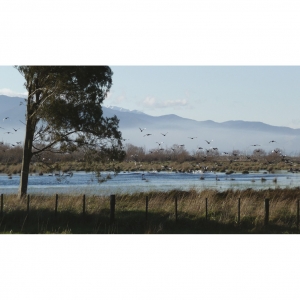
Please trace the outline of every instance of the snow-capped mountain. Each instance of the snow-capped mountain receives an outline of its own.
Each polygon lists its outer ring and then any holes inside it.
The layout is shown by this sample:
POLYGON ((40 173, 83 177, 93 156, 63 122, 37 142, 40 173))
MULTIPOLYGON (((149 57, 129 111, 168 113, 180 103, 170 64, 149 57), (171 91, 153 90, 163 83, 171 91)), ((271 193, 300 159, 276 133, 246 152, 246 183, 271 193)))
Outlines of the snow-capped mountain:
POLYGON ((116 106, 104 106, 104 107, 114 110, 122 112, 127 112, 139 114, 144 114, 143 112, 136 110, 132 110, 126 109, 116 106))

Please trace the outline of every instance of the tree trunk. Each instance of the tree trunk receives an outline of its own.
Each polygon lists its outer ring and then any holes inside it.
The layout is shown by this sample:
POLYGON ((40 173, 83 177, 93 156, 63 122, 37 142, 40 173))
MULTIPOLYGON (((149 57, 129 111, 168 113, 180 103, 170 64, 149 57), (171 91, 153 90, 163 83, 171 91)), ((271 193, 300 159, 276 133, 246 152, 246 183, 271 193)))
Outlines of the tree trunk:
POLYGON ((20 184, 18 194, 19 199, 23 199, 27 195, 27 191, 29 174, 29 168, 32 156, 33 156, 32 152, 32 148, 33 142, 36 126, 38 119, 35 115, 38 108, 40 97, 40 92, 36 92, 32 96, 32 90, 38 91, 39 86, 37 77, 33 82, 28 85, 27 111, 26 114, 26 127, 25 138, 23 148, 23 152, 21 173, 20 184))
POLYGON ((32 148, 33 138, 35 130, 35 126, 33 126, 32 121, 27 117, 26 129, 24 145, 23 150, 22 164, 21 173, 20 184, 18 194, 18 198, 23 199, 27 194, 27 190, 29 174, 29 168, 32 156, 32 148))

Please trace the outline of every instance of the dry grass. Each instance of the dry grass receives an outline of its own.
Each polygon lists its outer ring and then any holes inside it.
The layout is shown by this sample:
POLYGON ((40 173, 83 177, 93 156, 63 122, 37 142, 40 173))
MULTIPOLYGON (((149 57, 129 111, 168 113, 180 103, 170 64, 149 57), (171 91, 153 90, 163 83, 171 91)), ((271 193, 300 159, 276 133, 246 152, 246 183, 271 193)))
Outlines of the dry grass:
POLYGON ((5 233, 11 232, 20 233, 267 233, 297 233, 297 201, 300 197, 300 189, 280 189, 255 191, 251 189, 240 191, 229 190, 222 192, 211 190, 205 190, 201 192, 194 190, 186 191, 154 192, 116 195, 116 202, 115 223, 110 222, 110 197, 86 196, 85 205, 85 214, 83 218, 83 196, 75 196, 59 195, 58 200, 57 214, 55 216, 55 194, 51 197, 43 195, 31 195, 30 200, 29 212, 27 216, 27 199, 20 201, 13 195, 4 195, 3 216, 0 223, 0 232, 5 233), (264 201, 267 197, 270 203, 269 229, 264 228, 264 220, 265 214, 264 201), (148 222, 146 222, 145 203, 146 195, 149 199, 148 212, 148 222), (175 196, 178 201, 177 212, 179 216, 175 223, 175 196), (238 224, 238 201, 240 197, 240 224, 238 224), (206 197, 208 202, 207 211, 208 215, 206 221, 206 197))

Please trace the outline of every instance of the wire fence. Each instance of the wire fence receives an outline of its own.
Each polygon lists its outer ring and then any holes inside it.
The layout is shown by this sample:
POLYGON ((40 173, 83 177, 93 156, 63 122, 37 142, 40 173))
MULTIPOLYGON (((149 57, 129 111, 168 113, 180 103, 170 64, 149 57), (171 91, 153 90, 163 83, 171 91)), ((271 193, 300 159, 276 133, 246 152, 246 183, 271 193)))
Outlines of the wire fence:
MULTIPOLYGON (((118 208, 115 207, 118 202, 116 195, 110 195, 109 199, 109 205, 106 206, 109 208, 109 217, 110 223, 114 223, 116 220, 116 212, 118 212, 118 208)), ((268 198, 267 198, 262 201, 264 206, 263 211, 263 225, 266 229, 270 224, 270 211, 272 211, 272 204, 268 198)), ((198 203, 202 204, 202 208, 204 211, 204 217, 205 221, 209 221, 212 214, 213 216, 213 208, 209 208, 210 201, 207 197, 201 200, 197 199, 198 203)), ((239 227, 243 217, 246 218, 247 214, 247 209, 241 217, 241 203, 242 199, 238 198, 236 201, 236 207, 231 207, 231 211, 235 211, 236 217, 236 222, 239 227)), ((296 227, 299 232, 299 200, 294 201, 296 202, 291 202, 290 205, 295 205, 293 208, 294 217, 293 226, 297 226, 296 227)), ((180 211, 178 203, 178 197, 174 196, 173 200, 174 204, 173 209, 174 221, 177 222, 180 220, 180 211)), ((86 195, 82 195, 81 202, 81 209, 77 208, 77 209, 84 219, 87 215, 86 195)), ((147 222, 149 219, 149 204, 151 200, 149 196, 145 196, 145 221, 147 222)), ((53 209, 54 215, 56 219, 58 214, 59 202, 59 195, 55 194, 53 209)), ((24 206, 24 208, 26 215, 29 216, 31 209, 31 196, 27 195, 26 201, 21 202, 26 204, 26 210, 24 206)), ((1 194, 0 213, 0 217, 3 218, 5 214, 4 203, 4 194, 1 194)), ((223 206, 224 211, 229 208, 224 205, 223 206)), ((254 205, 256 204, 251 203, 247 203, 248 206, 254 205)), ((172 204, 167 206, 172 209, 172 204)), ((183 202, 184 198, 179 200, 183 202)), ((232 202, 230 206, 235 205, 232 202)), ((10 207, 10 212, 12 209, 10 207)))

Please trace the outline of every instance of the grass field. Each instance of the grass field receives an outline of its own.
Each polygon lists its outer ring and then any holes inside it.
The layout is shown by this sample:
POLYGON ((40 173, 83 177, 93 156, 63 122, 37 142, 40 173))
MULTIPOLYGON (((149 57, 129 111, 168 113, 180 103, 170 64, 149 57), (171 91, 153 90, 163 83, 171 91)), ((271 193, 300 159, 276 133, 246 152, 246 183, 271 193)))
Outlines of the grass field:
POLYGON ((142 234, 146 233, 163 234, 222 234, 269 233, 298 233, 297 225, 299 221, 296 217, 299 213, 297 203, 300 198, 300 188, 293 189, 282 189, 255 191, 251 189, 240 191, 229 190, 222 192, 207 190, 200 192, 192 190, 186 192, 180 191, 140 193, 116 195, 116 199, 114 221, 111 222, 110 197, 86 196, 85 201, 85 213, 83 213, 83 196, 74 196, 58 195, 56 208, 56 196, 34 195, 27 199, 21 201, 14 195, 3 195, 3 206, 1 210, 2 214, 0 218, 0 233, 25 233, 34 234, 43 233, 104 234, 142 234), (270 206, 268 227, 264 226, 265 210, 265 198, 269 199, 270 206), (238 199, 240 199, 240 222, 238 222, 238 199), (146 217, 146 197, 148 197, 148 212, 146 217), (177 198, 177 215, 175 211, 175 198, 177 198))

